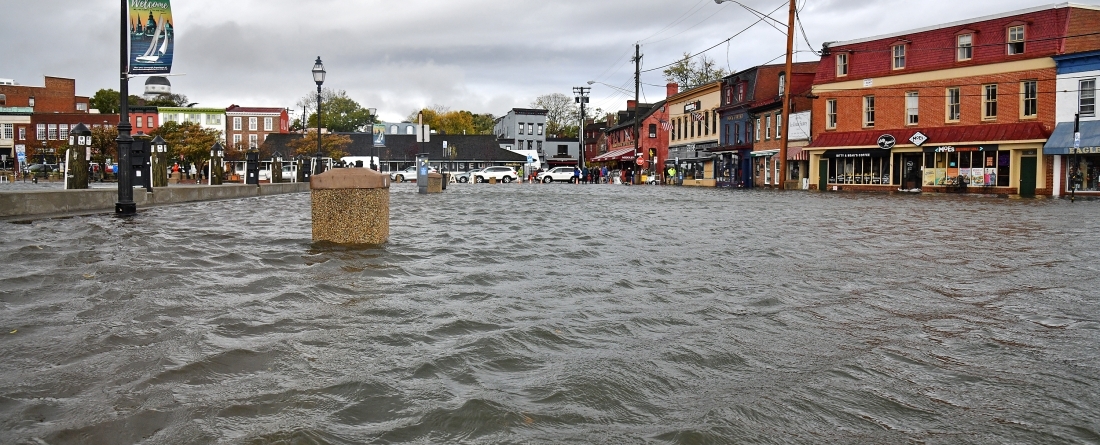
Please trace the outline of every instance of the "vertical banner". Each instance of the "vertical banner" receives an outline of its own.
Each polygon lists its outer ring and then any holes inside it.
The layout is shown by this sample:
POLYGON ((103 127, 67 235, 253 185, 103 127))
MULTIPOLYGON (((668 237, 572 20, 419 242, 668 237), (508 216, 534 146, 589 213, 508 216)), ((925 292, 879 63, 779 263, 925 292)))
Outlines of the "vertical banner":
POLYGON ((373 147, 385 147, 385 124, 373 124, 373 147))
POLYGON ((128 0, 130 23, 130 48, 129 75, 157 75, 170 73, 173 59, 175 39, 174 34, 174 23, 171 11, 170 0, 128 0))

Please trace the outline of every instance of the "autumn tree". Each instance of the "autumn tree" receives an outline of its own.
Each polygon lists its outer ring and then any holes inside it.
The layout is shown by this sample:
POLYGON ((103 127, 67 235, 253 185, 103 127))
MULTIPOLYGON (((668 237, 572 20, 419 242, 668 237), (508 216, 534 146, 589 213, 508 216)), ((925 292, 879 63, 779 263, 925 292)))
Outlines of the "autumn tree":
MULTIPOLYGON (((347 155, 346 148, 351 145, 352 141, 348 135, 334 134, 322 134, 321 143, 323 156, 335 159, 339 159, 347 155)), ((290 157, 300 156, 313 157, 317 151, 317 134, 315 130, 314 132, 305 134, 303 138, 291 138, 287 143, 288 149, 292 151, 290 157)))
MULTIPOLYGON (((120 110, 120 93, 112 89, 99 89, 89 101, 90 108, 98 110, 102 114, 118 114, 120 110)), ((128 103, 131 106, 143 106, 147 103, 139 96, 130 95, 128 103)))
POLYGON ((160 136, 165 141, 168 148, 169 159, 176 159, 181 155, 189 162, 196 163, 209 158, 210 149, 215 143, 220 141, 220 131, 202 128, 199 124, 192 122, 181 122, 168 121, 150 133, 150 137, 160 136))
POLYGON ((492 134, 495 124, 495 118, 493 114, 489 113, 485 113, 483 114, 473 114, 473 125, 474 127, 473 134, 487 135, 492 134))
POLYGON ((685 53, 684 58, 663 70, 667 82, 676 82, 679 86, 681 92, 722 79, 730 73, 721 68, 716 68, 714 60, 708 59, 705 55, 699 56, 698 61, 693 60, 690 53, 685 53))

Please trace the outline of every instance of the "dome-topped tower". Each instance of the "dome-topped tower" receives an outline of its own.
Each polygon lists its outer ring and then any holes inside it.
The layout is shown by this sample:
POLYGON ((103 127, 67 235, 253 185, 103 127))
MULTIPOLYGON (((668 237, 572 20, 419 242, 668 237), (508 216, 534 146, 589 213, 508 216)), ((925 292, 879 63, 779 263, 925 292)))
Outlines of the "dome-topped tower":
POLYGON ((171 85, 169 81, 166 77, 156 76, 148 78, 145 84, 144 100, 155 100, 160 97, 171 95, 171 85))

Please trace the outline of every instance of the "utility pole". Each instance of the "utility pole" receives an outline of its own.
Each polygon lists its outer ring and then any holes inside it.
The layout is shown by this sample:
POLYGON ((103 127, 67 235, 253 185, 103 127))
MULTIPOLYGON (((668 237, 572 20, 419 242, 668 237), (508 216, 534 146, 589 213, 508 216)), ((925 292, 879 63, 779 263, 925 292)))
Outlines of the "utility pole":
POLYGON ((574 87, 573 91, 576 97, 576 102, 580 104, 579 148, 578 163, 578 168, 584 168, 585 144, 585 104, 589 102, 588 93, 591 89, 590 87, 574 87))
MULTIPOLYGON (((635 159, 641 159, 641 155, 639 152, 639 128, 641 115, 640 110, 639 98, 640 88, 640 65, 641 59, 640 48, 640 44, 636 44, 636 53, 633 59, 636 65, 635 78, 635 95, 634 104, 635 102, 633 131, 634 143, 634 149, 635 159)), ((632 178, 637 176, 635 173, 632 178)))
POLYGON ((787 176, 787 147, 788 143, 791 99, 791 93, 794 37, 795 33, 796 5, 796 0, 789 0, 789 19, 788 24, 784 84, 784 92, 782 96, 783 103, 782 112, 782 121, 778 129, 782 131, 780 151, 778 155, 780 156, 779 165, 779 175, 777 182, 780 190, 782 190, 787 176), (781 128, 786 125, 788 128, 781 128))

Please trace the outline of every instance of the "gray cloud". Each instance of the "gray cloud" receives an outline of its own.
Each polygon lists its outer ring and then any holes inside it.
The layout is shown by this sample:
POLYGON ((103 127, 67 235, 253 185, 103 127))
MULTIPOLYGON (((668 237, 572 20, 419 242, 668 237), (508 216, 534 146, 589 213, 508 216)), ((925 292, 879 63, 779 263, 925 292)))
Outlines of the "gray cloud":
MULTIPOLYGON (((345 90, 364 106, 377 107, 385 119, 400 119, 418 107, 436 104, 499 115, 514 106, 527 106, 538 95, 558 92, 567 94, 590 79, 633 89, 632 46, 641 40, 646 70, 674 61, 684 52, 697 52, 723 40, 749 25, 757 18, 733 3, 717 5, 711 0, 511 0, 504 2, 493 0, 316 0, 308 2, 281 0, 179 0, 173 5, 178 35, 174 72, 187 74, 171 78, 176 91, 205 106, 247 105, 293 107, 299 98, 315 90, 309 71, 316 56, 322 56, 329 74, 325 87, 345 90)), ((0 26, 9 45, 0 46, 0 77, 14 78, 22 84, 40 85, 45 75, 77 78, 78 93, 90 95, 100 88, 117 89, 119 2, 103 0, 4 0, 0 26)), ((904 1, 816 0, 806 2, 800 15, 814 50, 825 41, 847 40, 1040 5, 1026 0, 955 2, 947 0, 904 1)), ((736 70, 771 61, 784 52, 784 36, 760 23, 727 44, 706 53, 720 65, 736 70)), ((598 83, 593 87, 593 106, 610 111, 625 106, 626 95, 598 83)), ((786 22, 785 3, 779 1, 745 0, 745 4, 762 11, 780 10, 772 17, 786 22)), ((650 101, 664 98, 664 88, 645 86, 644 97, 650 101)), ((643 83, 664 85, 658 69, 643 76, 643 83)), ((143 81, 131 81, 131 91, 141 92, 143 81)), ((812 60, 817 57, 803 51, 798 60, 812 60)))

